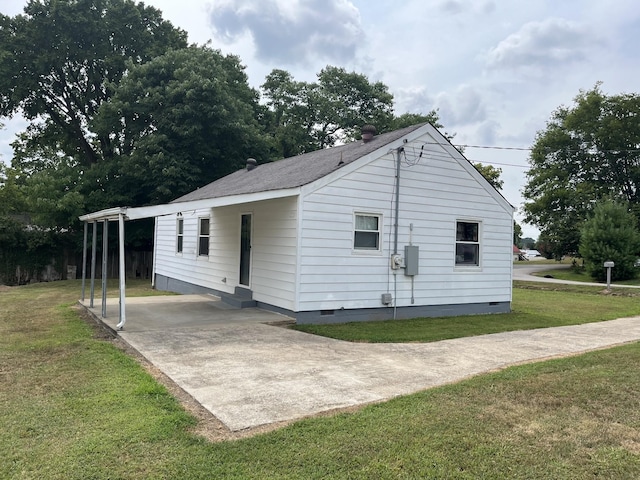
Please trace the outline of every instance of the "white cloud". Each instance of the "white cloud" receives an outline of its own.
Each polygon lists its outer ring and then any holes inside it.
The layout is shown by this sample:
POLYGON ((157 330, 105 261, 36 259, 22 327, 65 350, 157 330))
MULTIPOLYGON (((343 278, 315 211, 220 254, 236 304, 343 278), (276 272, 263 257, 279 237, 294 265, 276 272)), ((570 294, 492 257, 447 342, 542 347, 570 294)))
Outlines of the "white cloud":
POLYGON ((524 24, 517 32, 510 35, 489 51, 486 59, 488 67, 497 68, 521 68, 544 69, 583 61, 593 55, 592 48, 600 46, 601 42, 586 25, 557 18, 549 18, 543 21, 535 21, 524 24))
POLYGON ((444 125, 449 126, 466 125, 481 122, 485 120, 487 116, 487 111, 483 101, 483 98, 479 91, 468 85, 463 85, 451 92, 441 92, 436 98, 435 104, 441 120, 444 125))
POLYGON ((249 33, 253 39, 256 58, 262 62, 277 62, 290 65, 308 64, 319 57, 335 63, 350 61, 355 57, 358 46, 365 38, 358 9, 348 0, 232 0, 211 5, 209 12, 210 23, 215 35, 219 40, 230 43, 249 33))

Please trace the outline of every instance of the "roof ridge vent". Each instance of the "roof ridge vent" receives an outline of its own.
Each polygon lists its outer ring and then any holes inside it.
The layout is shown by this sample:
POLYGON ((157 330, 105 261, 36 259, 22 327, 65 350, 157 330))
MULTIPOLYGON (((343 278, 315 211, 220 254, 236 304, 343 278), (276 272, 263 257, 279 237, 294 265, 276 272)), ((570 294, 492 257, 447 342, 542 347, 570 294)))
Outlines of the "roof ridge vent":
POLYGON ((257 160, 253 158, 248 158, 246 161, 246 170, 249 171, 253 170, 254 169, 257 167, 257 160))
POLYGON ((361 129, 362 139, 363 143, 367 143, 371 141, 374 137, 376 133, 376 127, 370 124, 366 124, 368 125, 364 125, 361 129))

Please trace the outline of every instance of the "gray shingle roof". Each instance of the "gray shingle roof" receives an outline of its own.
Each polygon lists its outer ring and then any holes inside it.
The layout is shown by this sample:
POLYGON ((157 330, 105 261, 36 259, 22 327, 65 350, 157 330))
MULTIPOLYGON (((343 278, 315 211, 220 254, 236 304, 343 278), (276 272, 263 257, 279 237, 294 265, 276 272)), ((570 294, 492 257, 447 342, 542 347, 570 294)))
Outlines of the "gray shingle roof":
POLYGON ((370 142, 364 143, 360 140, 344 145, 312 152, 260 165, 252 170, 242 169, 206 185, 175 200, 171 203, 218 198, 228 196, 254 193, 299 187, 315 181, 348 164, 386 145, 425 125, 419 124, 376 136, 370 142))

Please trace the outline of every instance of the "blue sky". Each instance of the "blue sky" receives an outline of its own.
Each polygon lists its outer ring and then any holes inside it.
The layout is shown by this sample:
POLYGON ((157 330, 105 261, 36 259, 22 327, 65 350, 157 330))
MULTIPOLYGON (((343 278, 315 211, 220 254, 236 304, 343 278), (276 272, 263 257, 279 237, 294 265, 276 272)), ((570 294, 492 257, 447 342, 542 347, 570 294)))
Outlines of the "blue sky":
MULTIPOLYGON (((329 64, 366 74, 371 81, 383 81, 394 95, 397 114, 407 112, 424 113, 437 108, 447 132, 456 134, 453 144, 486 146, 499 148, 465 148, 465 154, 470 160, 493 164, 503 170, 503 195, 519 210, 523 201, 520 192, 525 182, 528 152, 509 148, 529 148, 556 107, 570 104, 580 89, 590 89, 600 80, 605 93, 637 92, 640 70, 640 4, 631 0, 601 1, 591 0, 536 1, 512 0, 405 0, 150 0, 143 3, 159 8, 166 19, 187 31, 191 42, 201 44, 210 41, 213 47, 239 56, 245 65, 252 85, 257 88, 273 68, 289 70, 297 80, 314 80, 316 73, 329 64)), ((11 161, 10 140, 25 124, 14 118, 0 133, 0 153, 4 161, 11 161)), ((0 0, 0 12, 9 15, 20 13, 26 0, 0 0)), ((537 229, 523 224, 525 236, 537 237, 537 229)))

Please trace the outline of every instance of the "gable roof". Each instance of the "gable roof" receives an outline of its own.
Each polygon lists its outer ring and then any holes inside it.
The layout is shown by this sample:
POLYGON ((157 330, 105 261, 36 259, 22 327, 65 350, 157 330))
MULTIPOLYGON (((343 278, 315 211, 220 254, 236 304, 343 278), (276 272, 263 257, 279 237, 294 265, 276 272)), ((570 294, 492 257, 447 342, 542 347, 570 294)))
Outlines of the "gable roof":
POLYGON ((138 207, 115 207, 79 216, 80 220, 84 222, 123 219, 130 220, 175 214, 186 209, 192 210, 218 207, 299 195, 301 187, 323 178, 360 159, 379 150, 389 149, 391 145, 400 145, 402 137, 420 135, 419 129, 424 129, 439 138, 440 146, 473 177, 482 184, 488 193, 511 214, 515 209, 441 133, 428 123, 422 123, 376 136, 368 142, 357 141, 344 145, 316 151, 260 165, 252 170, 243 169, 226 176, 174 200, 167 204, 138 207))
POLYGON ((425 125, 423 123, 375 136, 367 143, 360 140, 343 145, 315 151, 269 163, 261 164, 252 170, 243 169, 221 178, 196 190, 176 199, 172 203, 218 198, 231 195, 239 195, 299 187, 308 184, 325 176, 347 164, 351 163, 425 125))

